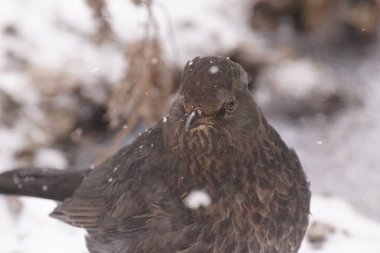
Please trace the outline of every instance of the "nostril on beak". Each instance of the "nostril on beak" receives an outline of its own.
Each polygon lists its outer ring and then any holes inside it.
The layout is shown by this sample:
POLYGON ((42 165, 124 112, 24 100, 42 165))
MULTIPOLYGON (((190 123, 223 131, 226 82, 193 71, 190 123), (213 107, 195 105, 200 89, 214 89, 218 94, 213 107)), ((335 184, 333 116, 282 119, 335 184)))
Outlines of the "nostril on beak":
POLYGON ((186 120, 185 126, 185 130, 188 131, 193 122, 201 115, 201 112, 199 108, 197 108, 193 110, 188 116, 186 120))

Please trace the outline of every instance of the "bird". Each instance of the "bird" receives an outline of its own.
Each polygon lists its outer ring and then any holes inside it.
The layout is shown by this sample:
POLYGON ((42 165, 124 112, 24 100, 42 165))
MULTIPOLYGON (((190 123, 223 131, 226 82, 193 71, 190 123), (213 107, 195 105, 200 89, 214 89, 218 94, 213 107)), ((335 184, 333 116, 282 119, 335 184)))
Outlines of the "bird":
POLYGON ((310 184, 294 149, 288 147, 274 128, 269 124, 249 90, 247 74, 241 65, 227 58, 218 56, 205 56, 188 61, 183 70, 178 93, 168 113, 157 124, 146 130, 132 143, 122 148, 97 167, 78 170, 59 170, 35 168, 22 168, 8 171, 0 175, 0 193, 39 197, 58 201, 58 205, 51 214, 53 218, 87 230, 86 244, 90 253, 206 253, 291 253, 298 252, 308 225, 311 193, 310 184))

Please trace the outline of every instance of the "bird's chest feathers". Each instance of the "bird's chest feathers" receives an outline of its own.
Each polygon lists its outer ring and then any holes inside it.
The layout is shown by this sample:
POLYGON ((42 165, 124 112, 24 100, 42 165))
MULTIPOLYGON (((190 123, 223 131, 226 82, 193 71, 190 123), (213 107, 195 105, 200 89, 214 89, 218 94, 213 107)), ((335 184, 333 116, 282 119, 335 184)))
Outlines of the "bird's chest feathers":
MULTIPOLYGON (((235 145, 233 140, 229 140, 224 136, 217 135, 213 133, 208 134, 204 131, 196 131, 188 138, 183 138, 179 166, 174 169, 171 182, 176 182, 176 186, 180 199, 185 203, 188 196, 195 191, 203 191, 211 200, 209 204, 195 209, 187 208, 186 213, 198 223, 203 223, 217 234, 219 230, 228 232, 238 236, 239 240, 254 233, 255 223, 269 224, 262 215, 271 212, 271 204, 273 196, 274 177, 273 170, 269 170, 267 166, 258 158, 262 152, 253 152, 248 144, 235 145)), ((266 231, 271 229, 264 226, 261 230, 266 231)))
POLYGON ((211 195, 211 200, 210 205, 193 210, 189 210, 192 217, 195 223, 204 225, 202 226, 208 229, 211 234, 222 234, 226 236, 228 235, 234 242, 242 241, 246 241, 253 236, 255 232, 253 228, 254 226, 251 216, 254 214, 254 206, 249 201, 246 195, 241 193, 236 193, 232 195, 225 193, 224 197, 221 195, 217 197, 211 195))
POLYGON ((197 158, 191 159, 183 163, 181 167, 180 172, 177 176, 177 183, 180 189, 181 199, 186 199, 192 192, 200 190, 209 196, 211 201, 207 207, 194 211, 195 216, 200 217, 211 217, 222 220, 235 218, 241 221, 244 216, 247 215, 247 211, 253 210, 254 206, 260 205, 257 196, 255 179, 250 172, 248 167, 248 163, 235 158, 234 156, 215 157, 211 156, 199 155, 197 158))
MULTIPOLYGON (((201 190, 210 197, 210 204, 193 210, 188 210, 191 216, 199 222, 203 221, 215 230, 224 230, 233 233, 241 239, 255 232, 252 229, 257 222, 264 222, 260 213, 270 212, 271 207, 270 204, 273 197, 273 193, 272 189, 264 187, 262 178, 263 168, 255 167, 255 159, 236 159, 236 155, 216 157, 199 154, 199 155, 184 162, 181 167, 177 180, 180 189, 181 199, 184 200, 194 191, 201 190)), ((272 174, 267 176, 272 179, 272 174)), ((263 231, 267 229, 262 227, 263 231)))
POLYGON ((185 164, 186 168, 191 172, 192 176, 210 178, 210 173, 215 175, 214 177, 222 179, 232 173, 241 166, 248 162, 249 156, 249 152, 242 142, 238 146, 235 141, 219 131, 216 130, 212 127, 206 127, 202 125, 192 130, 189 134, 182 136, 179 150, 177 150, 185 164))
POLYGON ((189 133, 184 134, 181 139, 182 140, 181 145, 181 149, 182 153, 195 154, 198 156, 204 156, 209 157, 216 156, 221 153, 222 153, 227 149, 229 145, 228 141, 219 134, 221 133, 217 131, 212 127, 207 127, 201 124, 201 126, 191 129, 189 133))
POLYGON ((178 185, 182 192, 183 196, 194 190, 205 190, 214 198, 218 198, 224 194, 230 198, 235 198, 235 194, 248 194, 252 185, 248 178, 251 157, 250 152, 246 149, 239 149, 234 146, 232 142, 227 141, 225 137, 221 137, 215 134, 210 133, 206 131, 195 131, 184 145, 184 152, 180 159, 180 164, 176 169, 176 180, 178 185))

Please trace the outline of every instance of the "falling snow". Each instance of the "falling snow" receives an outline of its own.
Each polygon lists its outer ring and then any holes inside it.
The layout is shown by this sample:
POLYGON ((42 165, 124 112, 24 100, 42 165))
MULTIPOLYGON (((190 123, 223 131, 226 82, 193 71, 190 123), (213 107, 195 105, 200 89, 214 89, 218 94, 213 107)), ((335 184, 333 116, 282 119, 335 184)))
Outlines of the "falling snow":
POLYGON ((99 71, 99 67, 93 67, 95 68, 91 69, 91 73, 94 74, 98 72, 99 71))
MULTIPOLYGON (((364 106, 356 111, 350 112, 350 118, 343 115, 339 120, 328 125, 328 131, 322 130, 327 136, 307 138, 311 134, 321 133, 316 129, 312 129, 313 124, 309 125, 308 130, 301 131, 297 127, 280 124, 281 135, 290 141, 296 149, 305 168, 309 168, 310 172, 319 171, 327 174, 334 167, 344 168, 347 173, 340 178, 336 178, 332 174, 325 175, 326 182, 312 181, 312 185, 332 185, 348 179, 346 175, 353 175, 355 182, 358 177, 355 172, 364 172, 359 176, 369 175, 371 187, 352 187, 352 191, 346 190, 346 197, 357 193, 361 196, 370 196, 371 191, 376 191, 376 169, 369 174, 367 168, 373 168, 377 164, 379 132, 379 125, 373 112, 378 110, 379 76, 372 73, 366 73, 362 70, 357 73, 365 75, 364 82, 369 83, 373 91, 366 95, 364 106), (340 155, 330 155, 338 150, 340 155), (357 149, 359 141, 361 145, 360 151, 357 149), (330 157, 323 161, 322 157, 330 157), (345 144, 340 146, 342 139, 345 144)), ((30 22, 17 12, 13 17, 21 26, 21 37, 42 49, 48 48, 49 56, 42 50, 37 50, 38 61, 46 63, 39 67, 46 68, 51 62, 56 69, 66 68, 70 71, 83 68, 88 72, 86 77, 93 75, 107 77, 107 73, 113 73, 114 79, 118 80, 125 68, 120 62, 120 55, 113 52, 104 54, 100 47, 88 50, 86 40, 78 42, 84 49, 83 61, 77 59, 78 53, 75 41, 66 36, 64 40, 55 39, 60 37, 60 29, 49 29, 42 34, 36 28, 31 41, 26 31, 39 24, 47 25, 46 18, 50 18, 53 10, 59 12, 58 22, 72 19, 72 11, 78 14, 69 26, 77 28, 80 36, 91 33, 91 29, 80 30, 86 26, 91 14, 82 1, 61 1, 57 0, 42 1, 31 0, 23 7, 24 1, 0 1, 0 12, 4 12, 0 19, 4 24, 13 14, 9 10, 30 11, 34 22, 30 22), (68 8, 56 8, 63 2, 68 8), (45 10, 44 15, 38 15, 38 10, 45 10), (69 53, 62 52, 61 48, 67 48, 69 53), (38 36, 50 34, 53 36, 38 36)), ((0 198, 0 229, 1 253, 21 252, 28 253, 52 252, 56 253, 71 252, 79 253, 87 252, 84 248, 84 231, 78 228, 70 227, 53 219, 49 219, 48 215, 57 204, 51 201, 20 197, 23 207, 16 223, 10 214, 6 198, 0 198)), ((322 248, 316 249, 305 239, 300 253, 331 253, 340 252, 351 253, 355 252, 380 253, 380 226, 376 221, 370 220, 353 210, 351 206, 340 199, 321 197, 314 193, 311 208, 311 221, 317 220, 335 226, 337 232, 329 237, 322 248)), ((241 41, 241 29, 236 29, 236 22, 225 22, 225 15, 209 15, 211 6, 216 5, 220 11, 231 4, 227 1, 190 1, 186 2, 169 0, 161 3, 172 17, 173 26, 193 19, 198 23, 207 23, 199 29, 194 24, 192 33, 187 29, 183 29, 182 36, 177 36, 177 42, 183 53, 182 65, 187 59, 206 51, 211 54, 225 45, 233 45, 234 41, 241 41), (216 45, 206 38, 214 38, 216 33, 221 45, 216 45), (197 50, 200 44, 203 50, 197 50)), ((318 80, 315 87, 320 87, 319 77, 304 64, 285 68, 278 76, 295 84, 290 91, 301 96, 306 84, 314 85, 313 80, 318 80)), ((22 145, 23 139, 19 137, 20 133, 1 129, 0 137, 5 146, 0 152, 1 160, 1 169, 8 169, 14 166, 13 155, 22 145)), ((116 32, 120 30, 124 34, 130 34, 130 27, 121 17, 128 17, 132 24, 135 9, 130 7, 123 10, 128 2, 110 1, 112 12, 120 15, 115 20, 116 32)), ((41 164, 65 166, 60 154, 54 154, 54 160, 51 152, 41 152, 37 161, 41 164)), ((198 207, 211 204, 211 197, 201 191, 200 198, 191 193, 184 201, 188 208, 187 201, 198 207)), ((4 88, 13 88, 20 101, 33 96, 33 90, 17 88, 17 83, 7 86, 7 79, 2 79, 4 88)), ((247 196, 235 195, 237 202, 244 201, 247 196)), ((19 178, 13 178, 14 182, 20 189, 22 185, 19 178)), ((377 60, 369 65, 377 70, 379 65, 377 60)), ((219 71, 210 68, 210 73, 214 74, 219 71)), ((20 47, 19 43, 12 43, 16 48, 20 47)), ((356 204, 355 209, 365 205, 356 204)), ((378 198, 374 197, 372 203, 377 202, 378 198)), ((234 20, 240 22, 238 14, 234 20)), ((152 58, 151 64, 155 64, 156 60, 152 58)), ((81 77, 87 73, 80 72, 81 77)), ((369 68, 363 65, 360 69, 369 68)), ((164 116, 163 123, 168 120, 164 116)), ((129 128, 124 124, 123 129, 129 128)), ((190 61, 189 67, 194 63, 190 61)))
POLYGON ((76 128, 75 130, 75 134, 79 136, 83 134, 83 129, 79 127, 80 128, 76 128))

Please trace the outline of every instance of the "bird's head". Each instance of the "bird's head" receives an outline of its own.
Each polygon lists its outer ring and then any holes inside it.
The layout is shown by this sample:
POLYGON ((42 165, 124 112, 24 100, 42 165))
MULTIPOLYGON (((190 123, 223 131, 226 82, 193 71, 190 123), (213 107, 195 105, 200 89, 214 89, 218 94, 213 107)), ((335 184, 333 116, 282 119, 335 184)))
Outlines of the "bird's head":
POLYGON ((210 56, 202 58, 198 57, 187 63, 183 72, 179 94, 172 107, 169 113, 166 129, 172 137, 174 143, 181 147, 187 146, 191 148, 206 149, 210 151, 218 145, 226 145, 227 143, 246 143, 248 139, 255 135, 260 126, 261 118, 261 113, 249 92, 248 85, 247 75, 244 69, 238 64, 226 58, 210 56))

